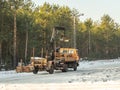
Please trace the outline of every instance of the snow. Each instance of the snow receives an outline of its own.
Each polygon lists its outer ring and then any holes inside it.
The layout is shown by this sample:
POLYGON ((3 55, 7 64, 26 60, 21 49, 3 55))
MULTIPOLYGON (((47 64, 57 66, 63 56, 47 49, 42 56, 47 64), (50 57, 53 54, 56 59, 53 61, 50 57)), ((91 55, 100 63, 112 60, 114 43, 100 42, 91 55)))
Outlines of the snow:
POLYGON ((0 90, 21 90, 22 87, 22 90, 74 90, 72 89, 79 90, 120 90, 120 59, 109 59, 111 60, 106 60, 88 61, 80 61, 79 66, 77 71, 73 71, 73 69, 69 69, 69 71, 65 73, 64 73, 60 71, 55 71, 55 73, 53 74, 49 74, 48 72, 44 71, 37 73, 39 74, 34 75, 32 72, 28 73, 16 73, 15 70, 9 71, 0 71, 0 90))

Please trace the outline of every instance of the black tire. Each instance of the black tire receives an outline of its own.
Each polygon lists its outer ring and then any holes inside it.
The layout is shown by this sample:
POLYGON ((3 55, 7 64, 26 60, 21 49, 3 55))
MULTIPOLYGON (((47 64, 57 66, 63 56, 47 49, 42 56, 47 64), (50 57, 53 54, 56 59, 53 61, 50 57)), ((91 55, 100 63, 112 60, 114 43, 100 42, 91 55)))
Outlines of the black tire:
POLYGON ((35 67, 33 71, 34 74, 37 74, 38 72, 38 67, 35 67))
POLYGON ((38 72, 37 68, 36 70, 35 68, 33 71, 34 74, 37 74, 38 72))
POLYGON ((73 68, 75 72, 77 69, 77 63, 74 63, 73 68))
POLYGON ((67 64, 64 64, 62 71, 63 72, 67 72, 68 71, 68 67, 67 64))
POLYGON ((52 65, 49 71, 49 74, 53 74, 54 73, 54 69, 52 65))

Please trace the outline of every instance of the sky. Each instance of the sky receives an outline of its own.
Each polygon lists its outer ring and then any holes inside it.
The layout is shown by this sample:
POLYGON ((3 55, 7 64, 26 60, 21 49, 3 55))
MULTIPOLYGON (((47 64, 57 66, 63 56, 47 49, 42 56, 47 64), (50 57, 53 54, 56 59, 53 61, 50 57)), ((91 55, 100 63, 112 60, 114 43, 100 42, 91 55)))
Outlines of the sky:
POLYGON ((107 14, 116 22, 120 24, 120 11, 119 13, 120 7, 120 0, 33 0, 31 1, 35 2, 36 5, 43 5, 45 1, 46 2, 47 2, 51 4, 51 5, 53 4, 57 4, 61 6, 67 6, 72 9, 74 8, 78 10, 80 14, 81 13, 84 13, 84 16, 79 17, 81 21, 83 21, 87 19, 87 18, 91 18, 95 21, 99 20, 100 21, 102 16, 105 14, 107 14))

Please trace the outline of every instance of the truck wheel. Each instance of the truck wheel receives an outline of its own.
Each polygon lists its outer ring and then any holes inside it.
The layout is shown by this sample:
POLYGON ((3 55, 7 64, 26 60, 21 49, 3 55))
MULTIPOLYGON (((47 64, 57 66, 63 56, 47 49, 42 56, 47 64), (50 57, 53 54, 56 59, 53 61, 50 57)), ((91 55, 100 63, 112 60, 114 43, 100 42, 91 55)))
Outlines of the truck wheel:
POLYGON ((49 71, 49 74, 53 74, 54 73, 54 69, 52 65, 49 71))
POLYGON ((68 67, 67 64, 64 64, 63 67, 62 72, 67 72, 68 71, 68 67))
POLYGON ((77 69, 77 63, 74 63, 74 64, 73 68, 75 72, 77 69))
POLYGON ((36 70, 35 68, 33 71, 34 74, 37 74, 38 72, 37 68, 36 70))
POLYGON ((37 74, 38 72, 38 68, 35 67, 33 71, 34 74, 37 74))

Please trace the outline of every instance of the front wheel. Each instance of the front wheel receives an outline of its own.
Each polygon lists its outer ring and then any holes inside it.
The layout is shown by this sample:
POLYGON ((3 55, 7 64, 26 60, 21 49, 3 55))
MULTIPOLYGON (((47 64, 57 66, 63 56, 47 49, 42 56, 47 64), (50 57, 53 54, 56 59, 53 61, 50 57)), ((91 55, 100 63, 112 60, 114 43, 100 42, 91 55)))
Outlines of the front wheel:
POLYGON ((36 70, 35 68, 33 71, 34 74, 37 74, 38 72, 37 68, 36 70))
POLYGON ((37 74, 38 72, 38 68, 36 66, 33 71, 34 74, 37 74))

